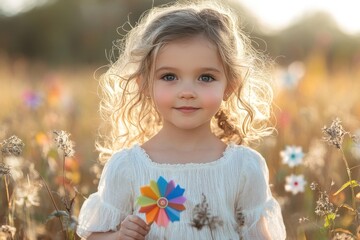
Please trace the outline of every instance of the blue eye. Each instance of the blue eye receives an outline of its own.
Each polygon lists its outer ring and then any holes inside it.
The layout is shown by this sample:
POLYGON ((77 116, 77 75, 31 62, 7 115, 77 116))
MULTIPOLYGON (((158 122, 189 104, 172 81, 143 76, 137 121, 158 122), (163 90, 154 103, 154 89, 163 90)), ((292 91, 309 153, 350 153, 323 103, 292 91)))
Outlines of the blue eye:
POLYGON ((166 81, 172 81, 176 80, 176 76, 173 74, 166 74, 164 75, 160 78, 166 81))
POLYGON ((214 77, 213 77, 210 75, 203 75, 201 76, 200 77, 200 81, 207 82, 211 82, 215 80, 214 77))

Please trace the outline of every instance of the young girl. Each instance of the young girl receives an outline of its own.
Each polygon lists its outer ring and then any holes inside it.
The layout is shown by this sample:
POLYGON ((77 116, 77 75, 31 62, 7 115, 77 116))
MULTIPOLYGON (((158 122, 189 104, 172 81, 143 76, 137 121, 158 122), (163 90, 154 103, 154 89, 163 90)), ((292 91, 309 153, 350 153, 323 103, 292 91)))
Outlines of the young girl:
POLYGON ((244 145, 270 133, 272 129, 267 124, 271 110, 272 91, 266 80, 265 63, 252 48, 250 40, 240 31, 233 15, 227 10, 213 4, 193 4, 189 3, 152 9, 127 35, 124 42, 118 45, 120 55, 100 81, 103 92, 100 111, 105 122, 104 129, 109 131, 99 146, 101 158, 107 160, 97 191, 84 202, 79 217, 78 236, 89 239, 187 239, 246 239, 253 240, 268 239, 281 240, 286 238, 285 230, 279 205, 272 195, 269 187, 267 167, 262 155, 244 145), (148 223, 136 200, 142 193, 139 189, 161 176, 168 181, 172 180, 185 189, 184 196, 186 200, 179 221, 172 222, 166 227, 148 223), (204 216, 201 211, 208 211, 204 216))

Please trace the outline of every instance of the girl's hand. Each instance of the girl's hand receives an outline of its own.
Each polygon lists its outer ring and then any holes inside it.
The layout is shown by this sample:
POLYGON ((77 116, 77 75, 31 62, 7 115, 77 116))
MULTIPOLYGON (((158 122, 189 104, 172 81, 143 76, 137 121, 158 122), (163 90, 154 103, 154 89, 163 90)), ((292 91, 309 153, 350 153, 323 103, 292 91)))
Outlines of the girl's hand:
POLYGON ((118 232, 118 239, 123 240, 144 240, 146 235, 147 235, 150 230, 150 226, 146 224, 144 220, 143 220, 139 217, 135 215, 129 215, 122 221, 120 225, 120 229, 118 232))

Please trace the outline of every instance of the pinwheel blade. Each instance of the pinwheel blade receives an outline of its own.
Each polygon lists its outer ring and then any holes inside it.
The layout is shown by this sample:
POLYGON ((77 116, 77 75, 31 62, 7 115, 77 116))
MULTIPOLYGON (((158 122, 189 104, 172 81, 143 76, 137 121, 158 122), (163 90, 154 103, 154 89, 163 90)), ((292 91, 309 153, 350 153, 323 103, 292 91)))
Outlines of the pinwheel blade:
POLYGON ((169 218, 164 209, 160 209, 157 217, 155 221, 156 221, 156 223, 160 226, 167 227, 169 220, 169 218))
POLYGON ((160 176, 157 182, 157 184, 160 194, 161 197, 164 197, 166 193, 166 189, 168 184, 166 180, 162 177, 160 176))
POLYGON ((169 207, 168 207, 165 209, 170 221, 172 222, 177 221, 181 220, 180 219, 180 212, 176 210, 169 207))
POLYGON ((142 195, 148 197, 152 199, 156 200, 161 196, 157 196, 153 190, 152 191, 151 187, 148 186, 144 186, 140 188, 140 191, 142 195))
POLYGON ((164 196, 167 197, 169 193, 170 194, 172 192, 175 187, 175 183, 172 179, 168 184, 166 190, 166 192, 164 196))
POLYGON ((182 196, 185 190, 186 189, 182 189, 178 184, 175 189, 174 189, 168 194, 167 198, 169 201, 174 198, 181 196, 182 196))
POLYGON ((182 211, 186 209, 184 205, 180 204, 169 203, 168 206, 179 211, 182 211))
POLYGON ((152 223, 152 222, 156 221, 156 219, 158 218, 159 210, 159 209, 160 208, 156 207, 151 210, 152 211, 147 212, 146 216, 146 220, 148 224, 152 223))
POLYGON ((156 200, 155 200, 142 195, 138 197, 137 200, 137 204, 141 206, 147 206, 151 205, 156 204, 156 200))
POLYGON ((184 203, 186 200, 187 199, 183 196, 178 196, 180 197, 173 198, 170 200, 169 201, 169 202, 177 204, 184 204, 184 203))
POLYGON ((159 189, 157 184, 158 183, 153 180, 151 180, 150 183, 150 187, 157 196, 161 196, 159 190, 159 189))
POLYGON ((141 207, 139 210, 140 213, 145 213, 150 212, 153 208, 157 208, 157 204, 152 204, 152 205, 141 207))

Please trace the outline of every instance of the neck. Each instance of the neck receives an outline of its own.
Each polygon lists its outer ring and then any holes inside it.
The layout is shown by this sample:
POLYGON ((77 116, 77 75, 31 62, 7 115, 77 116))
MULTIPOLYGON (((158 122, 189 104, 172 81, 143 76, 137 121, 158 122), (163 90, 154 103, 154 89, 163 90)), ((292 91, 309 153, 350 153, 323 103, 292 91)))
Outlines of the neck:
POLYGON ((165 125, 154 137, 153 140, 158 143, 165 148, 174 148, 178 149, 179 148, 190 151, 196 148, 208 147, 210 143, 219 142, 221 141, 211 132, 210 125, 200 127, 195 129, 191 129, 187 130, 170 127, 165 125))

